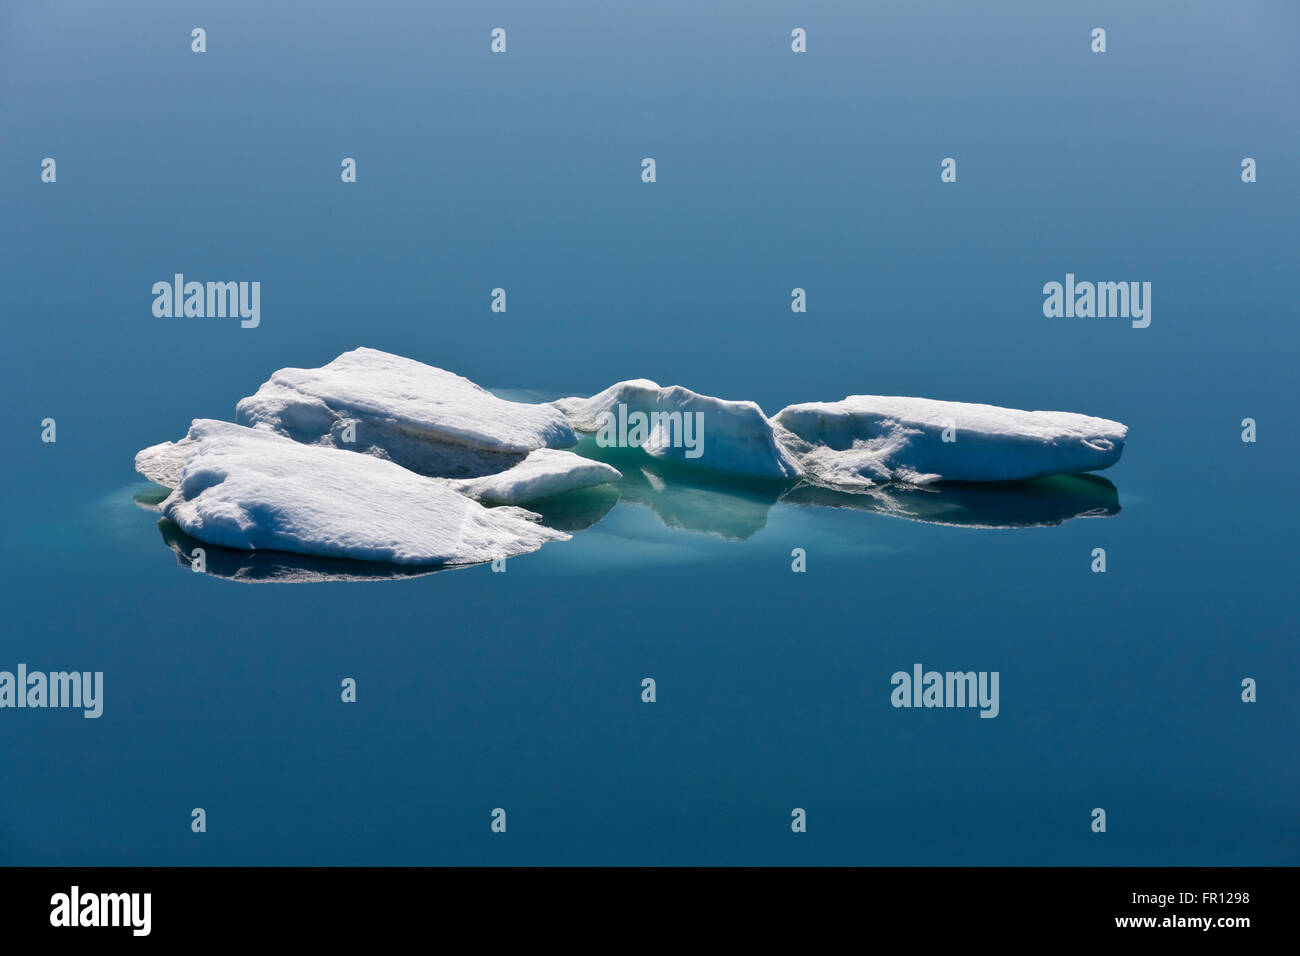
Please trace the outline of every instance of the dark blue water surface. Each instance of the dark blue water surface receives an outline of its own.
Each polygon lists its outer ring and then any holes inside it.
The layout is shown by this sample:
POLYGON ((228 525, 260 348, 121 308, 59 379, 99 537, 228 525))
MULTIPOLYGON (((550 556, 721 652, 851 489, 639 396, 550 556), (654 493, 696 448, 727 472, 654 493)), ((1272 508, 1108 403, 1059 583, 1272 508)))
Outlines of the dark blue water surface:
MULTIPOLYGON (((23 864, 516 863, 1244 864, 1300 863, 1296 610, 1296 283, 1300 8, 1278 3, 816 3, 311 3, 132 3, 0 3, 0 219, 3 223, 5 469, 0 669, 104 671, 104 713, 0 709, 0 863, 23 864), (136 449, 183 435, 193 417, 233 418, 234 404, 282 366, 314 367, 359 344, 399 352, 495 387, 581 395, 638 375, 763 406, 886 393, 1087 412, 1131 427, 1107 515, 996 529, 905 520, 881 512, 637 479, 588 530, 507 564, 376 583, 247 584, 187 571, 133 495, 148 487, 131 469, 136 449), (260 280, 262 323, 153 317, 151 286, 179 271, 196 280, 260 280), (1152 323, 1043 317, 1041 286, 1065 277, 1152 282, 1152 323), (925 668, 1000 672, 1000 714, 890 706, 891 674, 925 668), (1108 29, 1108 53, 1090 53, 1090 30, 1108 29), (492 288, 508 289, 508 313, 489 312, 492 288), (358 183, 340 183, 342 157, 357 159, 358 183), (488 52, 496 26, 508 29, 508 53, 488 52), (942 158, 957 158, 958 182, 939 182, 942 158), (790 52, 792 28, 808 30, 808 53, 790 52), (1258 161, 1258 183, 1240 181, 1242 157, 1258 161), (340 702, 342 678, 358 681, 358 703, 340 702), (807 289, 807 314, 789 310, 793 287, 807 289), (207 29, 207 53, 189 51, 193 27, 207 29), (42 158, 57 159, 57 183, 40 182, 42 158), (807 573, 791 573, 791 549, 806 549, 807 573), (1107 549, 1107 573, 1091 573, 1092 549, 1107 549), (658 182, 640 182, 645 156, 657 159, 658 182), (507 809, 507 833, 489 831, 495 807, 507 809), (657 680, 657 703, 641 702, 642 678, 657 680), (207 833, 190 832, 194 807, 207 810, 207 833), (807 833, 790 832, 794 807, 807 810, 807 833), (1245 677, 1258 681, 1258 703, 1241 702, 1245 677), (40 442, 44 418, 57 420, 57 443, 40 442), (1258 422, 1258 442, 1240 441, 1245 417, 1258 422)), ((957 498, 954 514, 978 517, 988 504, 957 498)))

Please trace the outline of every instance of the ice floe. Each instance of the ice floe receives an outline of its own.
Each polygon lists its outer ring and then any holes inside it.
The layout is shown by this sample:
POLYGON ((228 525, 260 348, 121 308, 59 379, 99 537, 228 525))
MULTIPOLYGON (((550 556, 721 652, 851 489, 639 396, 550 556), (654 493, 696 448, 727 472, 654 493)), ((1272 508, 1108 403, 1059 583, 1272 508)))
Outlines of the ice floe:
POLYGON ((779 441, 793 454, 806 474, 834 486, 863 487, 891 481, 921 484, 939 481, 1008 481, 1104 469, 1118 461, 1126 441, 1128 427, 1117 422, 1069 412, 1015 410, 988 405, 901 397, 851 396, 841 401, 799 404, 785 407, 773 419, 779 441))
MULTIPOLYGON (((382 351, 360 347, 317 369, 282 369, 237 406, 237 424, 197 419, 185 438, 140 450, 136 470, 172 491, 141 503, 158 509, 174 534, 238 552, 271 551, 405 567, 469 564, 526 553, 599 521, 618 499, 649 505, 666 525, 742 538, 758 533, 775 502, 852 508, 923 521, 979 527, 1025 527, 1118 512, 1113 486, 1101 480, 1054 485, 978 486, 1097 471, 1119 461, 1128 429, 1118 422, 1067 412, 1032 411, 918 398, 866 396, 788 406, 769 419, 755 402, 724 400, 642 379, 619 382, 590 398, 562 398, 546 404, 506 400, 453 373, 382 351), (516 507, 536 500, 546 517, 516 507)), ((230 578, 328 580, 400 576, 406 573, 238 559, 229 560, 230 578)))
POLYGON ((578 437, 561 412, 548 405, 505 401, 459 375, 407 358, 368 348, 357 348, 316 369, 279 369, 255 394, 238 401, 235 421, 247 425, 266 425, 285 436, 304 443, 325 444, 387 458, 420 474, 453 477, 476 477, 500 471, 522 461, 529 452, 541 448, 570 448, 578 437))
POLYGON ((140 454, 146 464, 185 460, 172 493, 161 505, 161 512, 189 536, 224 547, 247 550, 264 549, 401 564, 469 564, 532 552, 548 541, 568 540, 569 535, 535 523, 533 514, 514 507, 487 508, 435 479, 426 478, 380 458, 296 442, 266 429, 209 420, 195 420, 185 439, 168 449, 155 447, 140 454))

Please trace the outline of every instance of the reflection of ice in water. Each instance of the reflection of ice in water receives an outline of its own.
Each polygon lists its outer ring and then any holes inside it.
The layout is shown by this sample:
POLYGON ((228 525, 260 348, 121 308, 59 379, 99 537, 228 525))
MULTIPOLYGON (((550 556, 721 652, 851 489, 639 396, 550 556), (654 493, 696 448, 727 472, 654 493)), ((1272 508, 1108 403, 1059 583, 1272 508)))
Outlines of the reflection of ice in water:
POLYGON ((246 551, 211 545, 189 536, 170 520, 163 518, 157 523, 164 542, 176 555, 178 566, 192 570, 196 550, 202 550, 204 564, 203 573, 216 577, 248 583, 315 583, 329 581, 374 581, 423 576, 470 565, 452 567, 399 565, 337 558, 329 558, 275 551, 246 551))
POLYGON ((585 440, 576 451, 614 464, 625 476, 615 485, 622 501, 648 507, 666 528, 714 534, 730 540, 745 540, 765 528, 769 510, 776 504, 849 509, 934 524, 968 528, 1005 529, 1054 526, 1076 517, 1110 517, 1120 512, 1117 489, 1110 481, 1095 475, 1064 475, 1006 483, 945 483, 920 486, 891 484, 851 493, 809 483, 769 481, 711 474, 673 463, 649 458, 637 450, 604 448, 585 440))
POLYGON ((799 486, 782 495, 783 503, 858 509, 919 522, 969 528, 1004 529, 1055 526, 1074 518, 1115 516, 1120 511, 1117 489, 1110 481, 1093 474, 1053 476, 1025 481, 1000 483, 948 483, 936 485, 887 485, 861 493, 849 494, 815 486, 799 486))

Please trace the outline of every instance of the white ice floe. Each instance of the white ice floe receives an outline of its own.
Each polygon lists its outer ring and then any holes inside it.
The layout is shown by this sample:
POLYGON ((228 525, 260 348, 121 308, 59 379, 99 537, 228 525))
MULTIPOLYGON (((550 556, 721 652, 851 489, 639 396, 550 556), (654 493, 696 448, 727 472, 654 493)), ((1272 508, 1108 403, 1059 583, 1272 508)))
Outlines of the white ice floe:
POLYGON ((903 397, 851 396, 839 402, 790 405, 772 418, 779 438, 809 476, 832 485, 862 487, 889 481, 924 483, 939 481, 1004 481, 1104 469, 1119 460, 1127 437, 1127 426, 1114 421, 1065 412, 1015 410, 987 405, 903 397))
MULTIPOLYGON (((1122 423, 1072 413, 1016 410, 985 405, 901 397, 853 396, 837 402, 790 405, 769 420, 754 402, 722 400, 641 379, 617 383, 592 398, 565 398, 544 405, 507 401, 452 373, 378 350, 359 348, 318 369, 282 369, 237 407, 238 424, 197 419, 185 438, 139 451, 136 470, 173 491, 158 506, 185 534, 213 545, 415 565, 468 564, 525 553, 570 535, 538 524, 538 516, 515 505, 624 478, 613 466, 560 450, 577 442, 577 432, 594 433, 600 447, 636 446, 655 459, 719 472, 858 491, 890 482, 1005 481, 1105 469, 1120 459, 1128 432, 1122 423)), ((646 473, 647 488, 662 500, 674 466, 640 462, 665 473, 646 473)), ((636 501, 636 467, 619 492, 636 501)))
POLYGON ((488 508, 450 488, 446 482, 423 477, 383 459, 289 440, 264 427, 251 428, 213 420, 195 420, 184 440, 143 450, 137 458, 155 481, 179 464, 173 491, 160 510, 190 536, 211 544, 245 550, 277 550, 323 556, 419 565, 475 563, 532 552, 548 541, 568 540, 570 535, 538 525, 533 514, 514 507, 488 508))
POLYGON ((265 425, 299 442, 330 445, 386 458, 426 475, 473 477, 500 471, 520 462, 533 449, 571 447, 578 438, 562 414, 550 405, 505 401, 459 375, 409 359, 367 347, 344 353, 320 369, 279 369, 255 394, 238 402, 235 419, 243 425, 265 425))
POLYGON ((710 470, 764 478, 794 478, 801 472, 797 463, 775 438, 772 426, 757 404, 747 401, 730 401, 701 395, 680 386, 662 388, 651 380, 640 379, 617 383, 591 398, 563 398, 551 404, 566 414, 576 430, 597 434, 598 443, 605 446, 632 444, 656 458, 676 461, 710 470))
POLYGON ((612 466, 565 451, 552 449, 539 449, 532 452, 521 462, 505 471, 483 477, 451 482, 452 487, 464 494, 479 500, 508 504, 518 504, 587 487, 618 481, 623 475, 612 466))

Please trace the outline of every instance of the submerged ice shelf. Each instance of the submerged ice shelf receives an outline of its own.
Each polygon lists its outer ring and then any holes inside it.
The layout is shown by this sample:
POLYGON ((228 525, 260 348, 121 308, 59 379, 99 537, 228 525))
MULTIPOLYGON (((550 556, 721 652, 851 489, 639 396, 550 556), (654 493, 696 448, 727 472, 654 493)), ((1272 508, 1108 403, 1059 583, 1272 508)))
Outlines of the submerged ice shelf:
POLYGON ((928 399, 868 396, 788 406, 769 419, 754 402, 723 400, 641 379, 620 382, 591 398, 567 398, 548 403, 508 401, 453 373, 364 347, 345 353, 320 369, 282 369, 236 407, 236 423, 196 419, 185 438, 144 449, 136 455, 136 470, 171 491, 158 504, 168 545, 192 539, 224 549, 230 577, 242 580, 370 580, 519 555, 594 524, 620 499, 649 505, 664 524, 743 539, 763 527, 767 510, 778 502, 857 509, 935 523, 980 527, 1024 527, 1119 511, 1111 483, 1077 474, 1107 468, 1120 458, 1128 433, 1124 424, 1074 413, 1030 411, 928 399), (397 571, 305 567, 264 553, 294 553, 309 561, 378 562, 397 571), (258 560, 240 561, 240 554, 260 553, 258 560))

